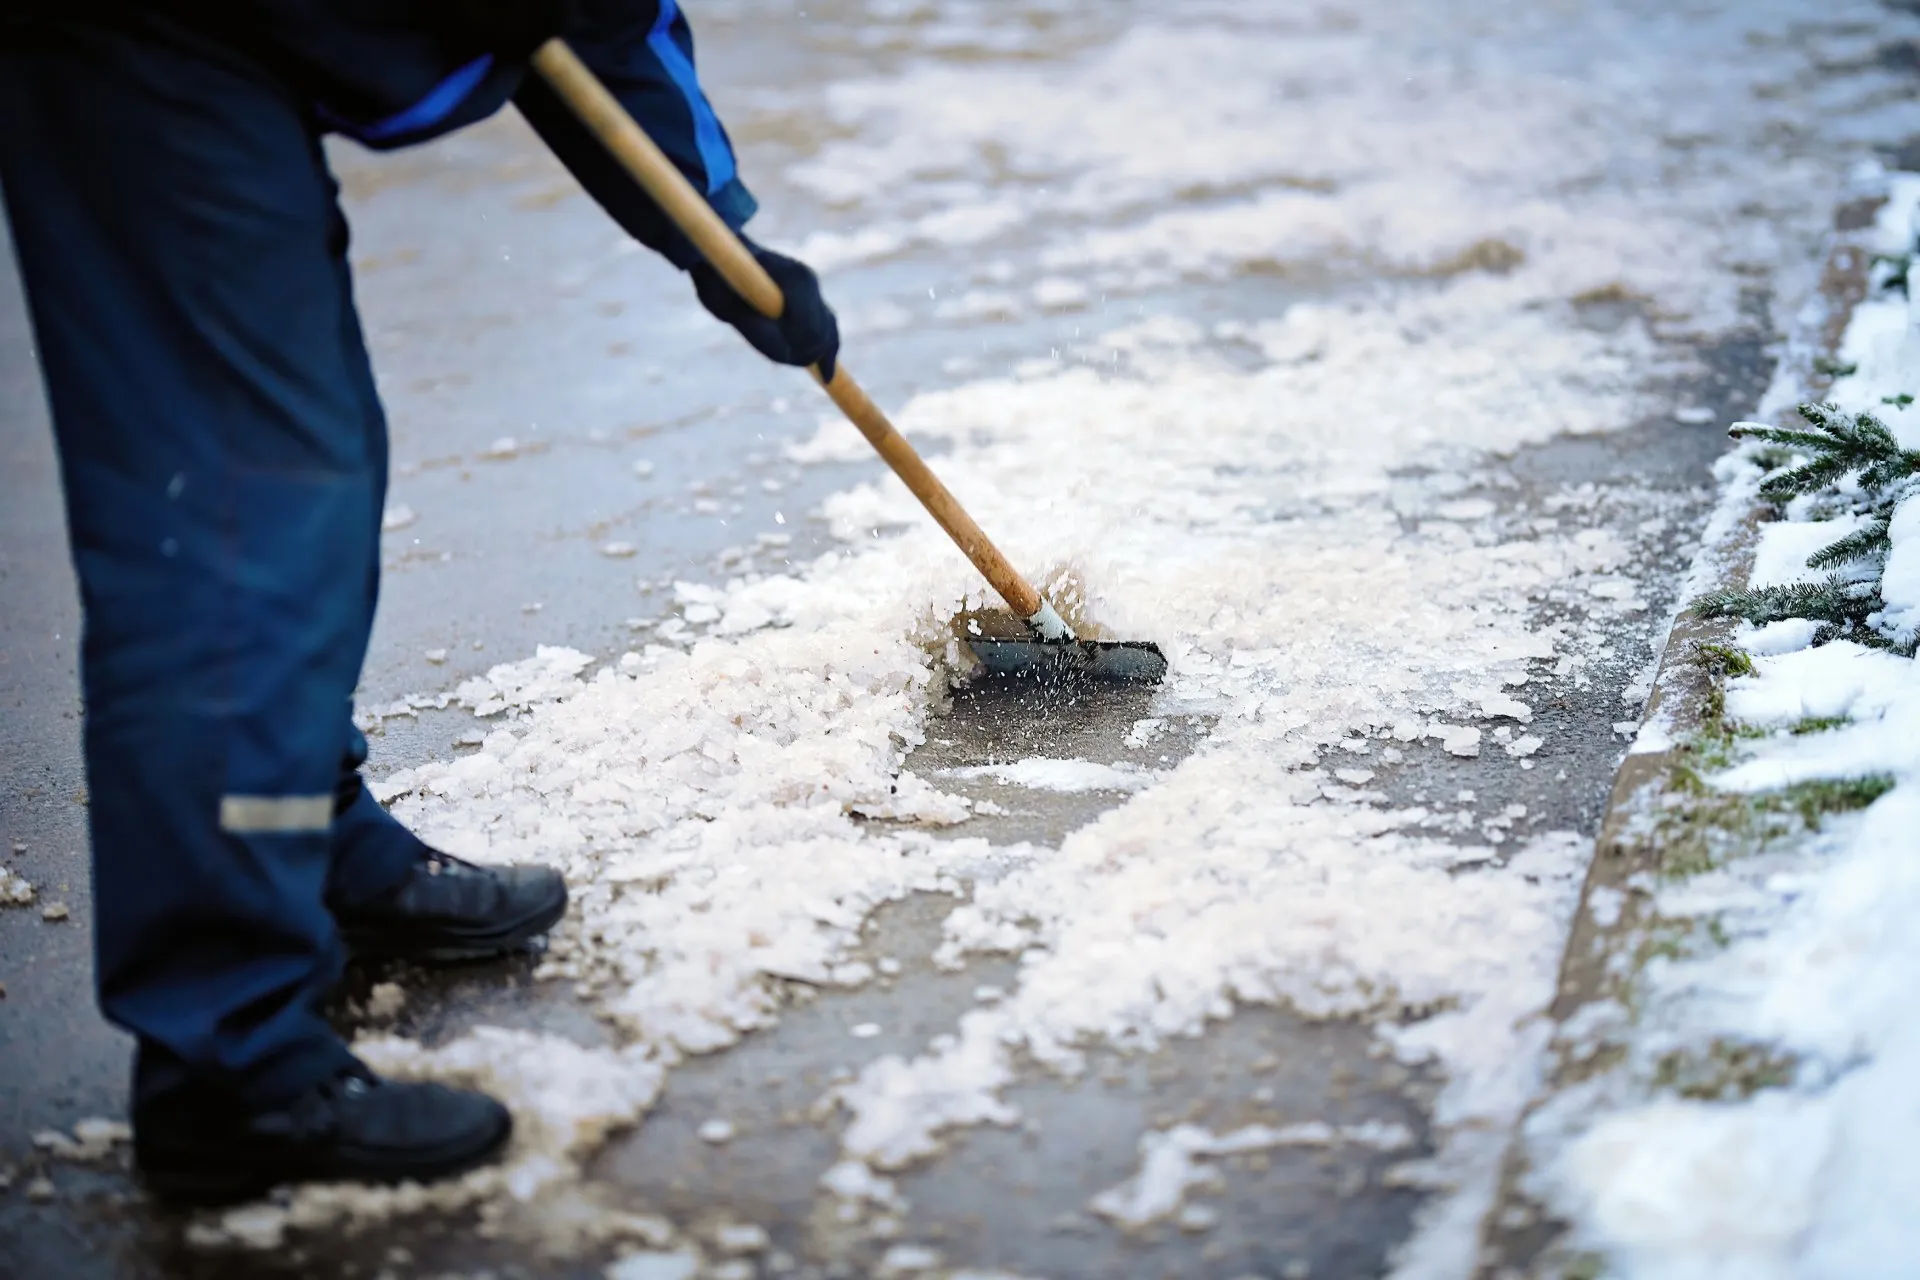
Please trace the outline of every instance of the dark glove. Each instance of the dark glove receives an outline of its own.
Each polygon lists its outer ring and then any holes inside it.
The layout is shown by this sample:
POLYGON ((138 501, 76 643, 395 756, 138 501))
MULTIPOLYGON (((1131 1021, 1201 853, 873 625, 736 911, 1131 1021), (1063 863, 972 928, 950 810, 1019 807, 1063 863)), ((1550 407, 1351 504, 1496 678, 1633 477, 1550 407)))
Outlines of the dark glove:
POLYGON ((836 317, 823 298, 816 274, 804 264, 749 242, 746 246, 779 287, 786 301, 779 321, 767 319, 741 298, 710 263, 702 261, 690 269, 699 300, 712 315, 735 328, 761 354, 776 363, 804 367, 818 364, 823 379, 832 380, 839 344, 836 317))

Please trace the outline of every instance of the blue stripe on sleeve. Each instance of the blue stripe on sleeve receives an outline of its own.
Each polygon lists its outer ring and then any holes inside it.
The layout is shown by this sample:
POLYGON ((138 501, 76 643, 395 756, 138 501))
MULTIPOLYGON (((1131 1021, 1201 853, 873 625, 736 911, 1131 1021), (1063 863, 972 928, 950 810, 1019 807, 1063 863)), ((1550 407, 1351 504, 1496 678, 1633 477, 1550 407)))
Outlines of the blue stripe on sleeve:
POLYGON ((335 117, 329 121, 345 132, 366 142, 381 142, 434 127, 455 111, 484 80, 492 69, 494 59, 490 53, 482 55, 453 72, 415 103, 399 112, 370 124, 361 125, 344 122, 335 117))
POLYGON ((660 0, 658 16, 647 37, 647 43, 687 103, 693 119, 695 142, 706 176, 706 193, 711 195, 727 185, 736 175, 735 161, 718 119, 700 87, 693 64, 672 36, 671 27, 678 13, 676 0, 660 0))

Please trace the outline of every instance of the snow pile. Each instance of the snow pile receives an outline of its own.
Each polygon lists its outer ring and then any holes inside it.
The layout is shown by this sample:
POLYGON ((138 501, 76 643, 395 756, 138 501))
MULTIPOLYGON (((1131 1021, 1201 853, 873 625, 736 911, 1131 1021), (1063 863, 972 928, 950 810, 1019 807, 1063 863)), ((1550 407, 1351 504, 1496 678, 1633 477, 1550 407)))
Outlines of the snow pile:
POLYGON ((70 1134, 57 1130, 44 1130, 33 1135, 31 1143, 34 1149, 58 1159, 80 1162, 90 1162, 104 1159, 118 1146, 132 1142, 132 1130, 126 1123, 99 1117, 89 1117, 75 1123, 70 1134))
POLYGON ((504 1166, 505 1181, 519 1199, 527 1199, 545 1179, 565 1175, 565 1160, 596 1148, 611 1129, 633 1124, 657 1098, 664 1076, 664 1065, 641 1045, 613 1052, 593 1051, 552 1036, 485 1026, 445 1046, 424 1051, 411 1042, 395 1038, 359 1041, 355 1050, 377 1071, 400 1078, 438 1078, 485 1090, 515 1104, 515 1149, 527 1155, 504 1166))
MULTIPOLYGON (((1920 1253, 1920 1096, 1913 1087, 1920 1074, 1920 929, 1920 663, 1844 640, 1809 649, 1813 627, 1783 622, 1746 630, 1756 672, 1729 681, 1726 712, 1738 724, 1771 732, 1714 781, 1742 794, 1821 780, 1882 778, 1894 784, 1857 817, 1827 819, 1822 831, 1791 850, 1746 859, 1660 891, 1655 903, 1663 917, 1713 922, 1727 944, 1651 970, 1633 1052, 1638 1068, 1677 1050, 1728 1058, 1736 1045, 1772 1067, 1714 1100, 1667 1096, 1602 1115, 1561 1153, 1549 1173, 1558 1202, 1575 1219, 1577 1243, 1604 1251, 1624 1275, 1655 1277, 1898 1277, 1911 1275, 1920 1253), (1845 724, 1790 734, 1811 719, 1845 724)), ((1883 290, 1858 307, 1840 354, 1856 370, 1836 382, 1830 397, 1848 412, 1870 411, 1891 427, 1905 448, 1920 447, 1920 415, 1900 399, 1920 389, 1920 325, 1905 296, 1883 290)), ((1816 580, 1804 557, 1849 529, 1804 518, 1767 527, 1754 584, 1816 580)), ((1900 501, 1893 524, 1901 531, 1881 585, 1890 614, 1908 614, 1920 601, 1909 581, 1920 502, 1918 492, 1900 501)), ((1883 252, 1899 255, 1915 248, 1920 177, 1898 178, 1877 227, 1883 252)))
POLYGON ((23 906, 32 904, 35 897, 35 888, 26 878, 8 868, 0 867, 0 906, 23 906))
MULTIPOLYGON (((538 859, 557 863, 575 888, 574 929, 561 936, 546 970, 603 993, 602 1011, 630 1035, 669 1053, 718 1049, 770 1019, 776 1005, 773 977, 825 984, 871 976, 845 958, 869 909, 914 890, 953 892, 958 884, 943 870, 954 849, 908 834, 862 839, 854 810, 947 823, 966 815, 965 805, 898 771, 902 753, 920 740, 919 718, 933 679, 923 640, 932 624, 909 601, 911 585, 886 598, 890 614, 844 617, 833 604, 853 597, 848 567, 827 565, 813 579, 817 599, 788 628, 700 642, 688 653, 656 645, 488 735, 474 754, 390 779, 412 793, 395 810, 441 847, 489 860, 538 859)), ((499 669, 461 695, 483 712, 511 706, 584 658, 545 652, 526 669, 499 669)), ((727 592, 728 613, 784 596, 785 579, 727 592)))
POLYGON ((1141 1137, 1141 1170, 1127 1182, 1097 1194, 1088 1205, 1095 1213, 1127 1228, 1141 1228, 1175 1213, 1191 1190, 1218 1187, 1222 1180, 1199 1160, 1263 1152, 1289 1146, 1322 1147, 1351 1144, 1383 1151, 1398 1151, 1413 1145, 1413 1136, 1404 1126, 1380 1121, 1341 1127, 1313 1121, 1281 1126, 1252 1125, 1218 1136, 1194 1124, 1149 1132, 1141 1137))
POLYGON ((985 778, 1023 788, 1071 793, 1093 791, 1132 792, 1151 784, 1152 774, 1138 767, 1119 762, 1107 765, 1085 760, 1068 760, 1039 757, 1028 757, 1011 763, 957 768, 946 771, 946 775, 958 779, 985 778))
POLYGON ((685 1252, 640 1251, 625 1256, 609 1266, 604 1273, 606 1280, 693 1280, 699 1271, 700 1260, 697 1254, 685 1252))

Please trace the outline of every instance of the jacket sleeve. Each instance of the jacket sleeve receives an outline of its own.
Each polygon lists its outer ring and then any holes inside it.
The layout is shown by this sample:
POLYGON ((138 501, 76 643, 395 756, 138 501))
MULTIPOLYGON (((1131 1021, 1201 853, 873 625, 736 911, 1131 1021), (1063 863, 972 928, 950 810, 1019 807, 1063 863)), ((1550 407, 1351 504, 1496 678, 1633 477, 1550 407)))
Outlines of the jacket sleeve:
MULTIPOLYGON (((753 214, 757 204, 738 176, 731 143, 696 78, 691 29, 675 0, 580 0, 568 24, 567 42, 732 228, 739 230, 753 214)), ((529 74, 513 99, 524 116, 595 200, 629 233, 685 270, 700 260, 697 251, 538 74, 529 74)))

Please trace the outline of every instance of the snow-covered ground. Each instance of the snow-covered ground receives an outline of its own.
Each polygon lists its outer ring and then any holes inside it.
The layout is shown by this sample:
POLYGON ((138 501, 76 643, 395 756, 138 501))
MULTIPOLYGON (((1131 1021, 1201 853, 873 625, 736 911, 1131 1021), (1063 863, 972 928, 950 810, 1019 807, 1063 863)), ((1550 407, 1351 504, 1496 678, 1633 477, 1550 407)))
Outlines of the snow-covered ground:
MULTIPOLYGON (((1757 295, 1803 290, 1838 175, 1828 154, 1794 142, 1810 107, 1869 138, 1903 107, 1874 77, 1828 77, 1818 64, 1868 56, 1881 6, 1838 0, 1808 29, 1802 3, 1527 5, 1392 0, 1356 9, 1246 0, 1142 6, 875 2, 822 8, 874 69, 814 87, 764 86, 731 114, 768 174, 766 239, 787 228, 827 275, 951 263, 925 297, 865 288, 848 305, 849 365, 862 370, 860 341, 939 321, 962 346, 898 417, 1014 559, 1063 590, 1092 631, 1159 640, 1173 665, 1153 716, 1205 715, 1215 726, 1200 750, 1157 774, 1103 760, 1007 762, 1000 780, 1124 792, 1121 804, 1053 848, 965 838, 970 802, 902 769, 961 657, 951 620, 994 601, 893 481, 847 487, 820 508, 839 545, 790 565, 780 534, 738 549, 730 579, 678 587, 678 620, 606 662, 557 646, 464 683, 455 698, 483 721, 472 749, 388 777, 381 794, 428 838, 480 860, 545 859, 565 869, 577 904, 547 963, 617 1032, 617 1048, 492 1028, 435 1048, 387 1037, 361 1045, 381 1070, 451 1076, 497 1089, 522 1120, 510 1163, 429 1192, 320 1189, 227 1216, 226 1232, 251 1239, 428 1204, 536 1205, 596 1240, 670 1241, 658 1222, 582 1210, 581 1163, 611 1129, 641 1122, 673 1066, 772 1024, 785 981, 853 988, 874 979, 859 933, 876 906, 918 892, 951 897, 938 961, 1015 955, 1018 981, 912 1054, 883 1056, 832 1092, 845 1120, 822 1190, 858 1215, 898 1204, 894 1171, 937 1156, 954 1129, 1015 1119, 1003 1092, 1023 1060, 1072 1074, 1096 1042, 1146 1050, 1261 1002, 1371 1023, 1384 1050, 1442 1074, 1432 1158, 1408 1159, 1401 1180, 1437 1190, 1397 1261, 1402 1276, 1466 1275, 1509 1130, 1536 1089, 1556 968, 1592 833, 1504 834, 1519 814, 1481 810, 1470 791, 1417 801, 1368 786, 1410 755, 1530 758, 1558 745, 1536 722, 1537 688, 1599 668, 1611 630, 1648 607, 1635 530, 1595 520, 1592 487, 1568 486, 1516 515, 1487 496, 1512 489, 1511 455, 1556 438, 1699 417, 1654 396, 1659 382, 1697 373, 1687 352, 1742 330, 1757 295), (959 340, 1061 315, 1078 328, 1050 350, 978 358, 959 340)), ((1090 1207, 1120 1225, 1183 1218, 1213 1156, 1307 1143, 1409 1146, 1402 1132, 1274 1127, 1214 1134, 1187 1125, 1142 1136, 1142 1168, 1090 1207)), ((826 419, 787 455, 807 468, 865 456, 852 429, 826 419)), ((692 1259, 661 1251, 631 1258, 620 1276, 690 1274, 692 1259)), ((1606 1190, 1604 1148, 1585 1146, 1576 1186, 1606 1190)), ((720 20, 750 21, 753 4, 714 5, 720 20)))
MULTIPOLYGON (((1538 1127, 1578 1135, 1542 1163, 1555 1203, 1574 1218, 1576 1244, 1599 1251, 1613 1273, 1661 1280, 1912 1277, 1920 1266, 1920 993, 1920 666, 1913 657, 1841 639, 1812 648, 1815 623, 1786 620, 1738 632, 1755 670, 1727 681, 1726 719, 1747 734, 1729 765, 1708 780, 1726 792, 1762 798, 1797 784, 1868 779, 1878 798, 1857 815, 1828 816, 1816 834, 1762 847, 1751 832, 1728 833, 1742 857, 1653 888, 1657 915, 1696 926, 1696 943, 1648 966, 1638 990, 1623 1072, 1560 1099, 1538 1127), (1658 1069, 1689 1057, 1709 1065, 1705 1079, 1658 1069)), ((1837 357, 1846 368, 1827 397, 1848 413, 1871 412, 1910 450, 1920 450, 1920 312, 1901 290, 1877 287, 1854 313, 1837 357)), ((1821 581, 1805 558, 1860 523, 1847 509, 1861 494, 1850 476, 1824 493, 1793 501, 1779 521, 1763 526, 1751 585, 1821 581)), ((1853 565, 1853 576, 1879 582, 1886 607, 1876 626, 1909 649, 1920 611, 1920 476, 1896 504, 1886 565, 1853 565)), ((1901 175, 1876 222, 1874 250, 1903 258, 1920 246, 1920 176, 1901 175)), ((1751 446, 1725 463, 1730 511, 1751 504, 1762 469, 1751 446)), ((1884 264, 1872 276, 1878 287, 1892 271, 1884 264)))

